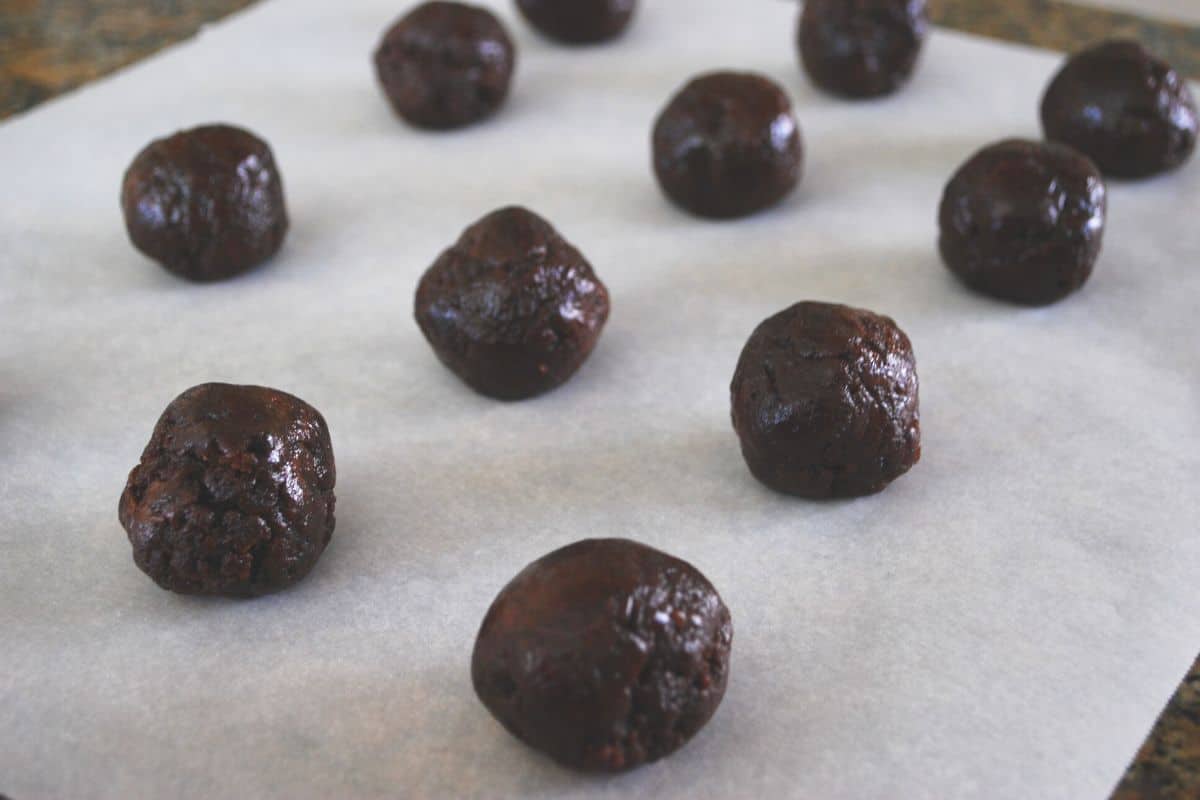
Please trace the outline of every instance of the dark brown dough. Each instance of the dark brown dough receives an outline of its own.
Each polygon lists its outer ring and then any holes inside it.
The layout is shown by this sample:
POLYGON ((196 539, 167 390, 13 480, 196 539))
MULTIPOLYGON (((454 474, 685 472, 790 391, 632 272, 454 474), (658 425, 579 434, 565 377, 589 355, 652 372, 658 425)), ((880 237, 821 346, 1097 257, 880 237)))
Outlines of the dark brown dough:
POLYGON ((500 21, 486 8, 454 2, 435 2, 423 3, 388 29, 375 54, 375 63, 379 80, 396 113, 411 124, 428 129, 450 129, 465 126, 490 116, 502 105, 507 96, 516 60, 515 47, 500 21))
POLYGON ((732 218, 744 216, 774 205, 791 192, 800 180, 803 157, 801 134, 788 97, 780 87, 765 77, 746 73, 719 72, 697 77, 676 94, 659 117, 653 133, 653 159, 657 178, 668 197, 684 209, 706 218, 732 218))
POLYGON ((280 173, 268 144, 245 130, 225 125, 211 125, 184 131, 151 143, 138 154, 124 175, 121 202, 128 234, 137 248, 173 273, 194 281, 216 281, 242 273, 268 260, 279 250, 289 225, 280 173))
POLYGON ((521 207, 506 207, 488 215, 465 230, 456 244, 445 251, 421 278, 415 297, 415 319, 441 361, 471 387, 483 394, 506 400, 524 399, 553 389, 568 380, 592 352, 609 314, 609 295, 582 254, 562 237, 546 220, 521 207))
POLYGON ((1050 84, 1042 102, 1041 115, 1047 138, 1072 146, 1092 159, 1107 176, 1132 179, 1143 178, 1178 168, 1190 158, 1196 146, 1198 122, 1197 107, 1186 82, 1176 71, 1134 41, 1110 41, 1092 47, 1071 57, 1050 84))
POLYGON ((636 7, 636 0, 517 0, 517 6, 525 17, 542 33, 561 42, 572 44, 585 44, 601 42, 613 39, 622 34, 630 22, 636 7))
POLYGON ((1101 249, 1106 215, 1106 188, 1099 170, 1086 157, 1063 145, 1019 140, 1007 140, 981 150, 959 169, 946 187, 939 214, 941 252, 946 266, 973 290, 1009 301, 1032 306, 1051 304, 1078 290, 1088 279, 1101 249))
POLYGON ((684 745, 709 721, 723 698, 728 678, 732 633, 730 614, 710 582, 690 564, 647 546, 620 539, 585 540, 558 550, 529 565, 502 590, 489 609, 477 637, 472 660, 472 678, 477 695, 490 712, 514 736, 566 766, 584 771, 617 772, 660 759, 684 745))
POLYGON ((879 492, 920 460, 919 389, 914 356, 909 339, 890 318, 846 306, 802 301, 759 324, 743 349, 731 385, 732 420, 748 467, 762 483, 780 492, 816 499, 861 496, 879 492))
POLYGON ((297 397, 269 388, 211 383, 192 387, 177 398, 163 411, 139 464, 132 471, 119 505, 119 516, 132 545, 135 563, 164 589, 184 594, 255 596, 279 590, 298 582, 314 567, 334 531, 335 466, 328 428, 321 414, 297 397))
POLYGON ((848 98, 870 98, 892 93, 906 83, 913 73, 929 27, 926 0, 806 0, 797 33, 797 40, 803 66, 815 84, 825 91, 848 98))

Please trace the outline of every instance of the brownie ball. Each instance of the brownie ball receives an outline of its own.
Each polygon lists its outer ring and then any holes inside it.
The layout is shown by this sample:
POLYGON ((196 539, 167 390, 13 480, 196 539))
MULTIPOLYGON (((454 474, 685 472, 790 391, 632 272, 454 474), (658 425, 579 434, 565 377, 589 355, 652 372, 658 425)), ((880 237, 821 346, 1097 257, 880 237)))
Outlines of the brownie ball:
POLYGON ((1069 148, 1058 144, 1009 139, 981 150, 959 169, 945 189, 939 213, 941 255, 948 268, 973 290, 1008 301, 1033 306, 1051 304, 1078 290, 1088 279, 1101 249, 1106 213, 1106 188, 1098 168, 1084 156, 1069 148))
POLYGON ((926 0, 806 0, 798 28, 797 41, 802 63, 813 82, 827 92, 849 98, 870 98, 890 94, 905 84, 912 75, 928 31, 929 24, 926 0))
POLYGON ((744 216, 776 204, 792 191, 800 180, 803 157, 801 133, 785 91, 765 77, 748 73, 717 72, 695 78, 676 94, 658 118, 653 135, 653 158, 656 175, 666 195, 681 207, 697 215, 712 218, 732 218, 744 216))
POLYGON ((474 390, 505 401, 533 397, 563 384, 578 370, 594 348, 609 314, 609 295, 584 256, 539 215, 520 207, 506 207, 488 215, 465 230, 457 242, 443 253, 420 279, 415 298, 415 319, 440 360, 474 390))
POLYGON ((1176 71, 1134 41, 1108 41, 1072 56, 1052 81, 1042 101, 1041 114, 1047 138, 1070 145, 1091 158, 1106 175, 1122 178, 1144 178, 1177 168, 1187 161, 1196 147, 1198 121, 1197 108, 1186 82, 1176 71))
POLYGON ((320 412, 294 396, 269 388, 209 383, 191 388, 172 401, 160 417, 139 464, 132 470, 119 505, 119 516, 132 545, 135 563, 163 588, 180 593, 241 597, 263 595, 295 584, 313 568, 334 531, 335 466, 328 428, 320 412))
POLYGON ((636 7, 636 0, 517 0, 517 6, 528 21, 546 36, 568 44, 585 44, 601 42, 613 39, 622 34, 630 22, 636 7))
POLYGON ((211 125, 183 131, 151 143, 137 155, 124 176, 121 201, 127 231, 136 248, 175 274, 199 282, 222 280, 249 270, 271 258, 281 246, 289 225, 280 173, 268 144, 246 130, 224 125, 211 125))
POLYGON ((501 106, 507 96, 516 58, 514 45, 500 21, 487 9, 461 3, 436 1, 423 3, 388 29, 374 56, 379 80, 396 113, 414 126, 436 130, 462 127, 490 116, 501 106))
POLYGON ((812 499, 858 497, 878 492, 907 471, 920 459, 918 378, 910 340, 890 318, 846 306, 802 301, 759 324, 743 349, 731 385, 732 420, 749 470, 765 485, 778 491, 812 499))
POLYGON ((730 614, 711 583, 690 564, 654 549, 624 539, 592 539, 566 546, 529 565, 500 592, 484 618, 472 656, 472 680, 479 699, 511 734, 565 766, 584 771, 618 772, 660 759, 684 745, 709 721, 723 698, 728 678, 732 633, 730 614))

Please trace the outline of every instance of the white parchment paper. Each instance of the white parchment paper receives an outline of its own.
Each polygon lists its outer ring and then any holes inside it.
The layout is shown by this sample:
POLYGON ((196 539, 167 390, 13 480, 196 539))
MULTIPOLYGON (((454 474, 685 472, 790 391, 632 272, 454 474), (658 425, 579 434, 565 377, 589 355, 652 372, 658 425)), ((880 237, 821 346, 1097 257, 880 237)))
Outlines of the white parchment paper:
POLYGON ((147 63, 0 127, 0 778, 0 791, 20 800, 79 798, 574 797, 1105 798, 1200 646, 1196 475, 1200 473, 1199 166, 1144 184, 1113 184, 1106 252, 1084 291, 1052 309, 1022 310, 965 292, 938 262, 935 219, 941 188, 955 167, 980 146, 1009 135, 1036 136, 1039 95, 1060 57, 937 31, 911 88, 884 101, 851 105, 816 94, 797 67, 791 46, 794 6, 765 0, 648 0, 628 38, 608 47, 570 51, 535 38, 506 2, 494 2, 521 48, 514 94, 501 114, 483 126, 448 134, 418 133, 395 120, 375 85, 369 55, 402 2, 272 0, 147 63), (689 559, 711 578, 733 611, 735 637, 730 689, 712 724, 671 759, 618 778, 577 777, 504 734, 473 696, 467 666, 476 628, 496 591, 527 562, 580 537, 629 536, 689 559), (330 421, 339 469, 337 533, 315 572, 293 591, 245 603, 180 597, 162 591, 136 569, 116 516, 117 497, 161 410, 181 390, 209 379, 277 386, 313 402, 330 421), (744 467, 728 418, 728 383, 743 341, 762 318, 804 298, 845 302, 893 315, 914 340, 922 383, 924 460, 882 495, 854 502, 814 503, 778 496, 757 485, 744 467), (587 254, 613 294, 613 315, 596 354, 567 387, 534 401, 506 405, 475 396, 437 363, 410 317, 417 277, 469 222, 508 202, 538 209, 587 254), (117 201, 122 170, 150 138, 217 119, 247 126, 272 142, 283 171, 294 226, 281 256, 260 271, 217 286, 188 285, 143 258, 127 243, 117 201), (722 66, 762 71, 793 93, 808 147, 807 177, 783 206, 747 221, 719 224, 690 219, 662 200, 649 168, 649 127, 669 95, 694 73, 722 66))

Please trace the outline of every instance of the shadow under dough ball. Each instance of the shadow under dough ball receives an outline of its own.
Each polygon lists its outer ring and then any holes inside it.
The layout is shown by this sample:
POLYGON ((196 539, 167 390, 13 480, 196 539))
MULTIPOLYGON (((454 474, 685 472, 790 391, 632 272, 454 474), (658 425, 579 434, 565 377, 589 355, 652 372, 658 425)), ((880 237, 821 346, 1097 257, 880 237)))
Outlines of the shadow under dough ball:
POLYGON ((335 464, 328 428, 321 414, 297 397, 269 388, 210 383, 191 388, 172 401, 160 417, 138 465, 132 470, 119 505, 119 516, 132 545, 135 563, 162 588, 183 594, 255 596, 279 590, 298 582, 312 569, 329 542, 334 529, 335 464))
POLYGON ((890 94, 907 82, 914 70, 929 28, 926 0, 806 0, 797 32, 797 41, 802 63, 813 82, 825 91, 848 98, 869 98, 890 94))
POLYGON ((940 248, 945 264, 968 288, 1007 301, 1034 306, 1052 304, 1079 289, 1089 279, 1101 249, 1106 215, 1106 187, 1098 168, 1084 156, 1064 145, 1020 140, 1007 140, 983 149, 958 170, 945 189, 939 213, 940 248))
POLYGON ((580 367, 593 350, 609 314, 609 294, 585 258, 543 218, 521 207, 508 207, 489 214, 465 230, 457 242, 440 255, 419 281, 415 299, 415 315, 418 325, 443 364, 479 393, 503 400, 518 400, 541 394, 566 382, 580 367))
POLYGON ((749 73, 716 72, 697 77, 676 94, 657 119, 652 142, 654 168, 661 187, 674 203, 698 216, 717 219, 742 217, 776 204, 793 190, 801 178, 803 151, 800 129, 787 96, 780 87, 765 77, 749 73))
POLYGON ((516 59, 514 45, 500 21, 487 9, 455 2, 426 2, 405 16, 387 31, 374 56, 379 80, 396 113, 414 126, 436 130, 462 127, 486 118, 495 112, 507 97, 516 59))
POLYGON ((268 144, 245 130, 225 125, 211 125, 183 131, 151 143, 137 155, 125 174, 120 198, 128 234, 136 247, 171 272, 188 279, 201 282, 221 280, 249 270, 271 258, 281 246, 289 225, 280 173, 268 144))
POLYGON ((1174 70, 1134 41, 1108 41, 1072 56, 1050 84, 1040 106, 1043 125, 1048 139, 1068 144, 1091 158, 1105 175, 1128 179, 1144 178, 1175 169, 1188 161, 1196 146, 1198 121, 1196 104, 1185 80, 1174 70))
POLYGON ((690 564, 654 549, 623 539, 591 539, 568 545, 530 564, 500 592, 484 618, 472 656, 472 677, 476 693, 495 718, 514 736, 569 768, 595 772, 618 772, 663 758, 683 746, 709 721, 723 698, 728 678, 733 629, 729 612, 710 582, 690 564))
POLYGON ((528 21, 546 36, 568 44, 589 44, 611 40, 622 34, 629 24, 636 8, 636 0, 517 0, 517 6, 528 21))
POLYGON ((879 492, 920 460, 918 376, 910 341, 891 319, 865 310, 817 302, 801 302, 771 317, 758 326, 743 349, 731 385, 732 420, 748 467, 762 483, 780 492, 815 499, 857 497, 879 492))

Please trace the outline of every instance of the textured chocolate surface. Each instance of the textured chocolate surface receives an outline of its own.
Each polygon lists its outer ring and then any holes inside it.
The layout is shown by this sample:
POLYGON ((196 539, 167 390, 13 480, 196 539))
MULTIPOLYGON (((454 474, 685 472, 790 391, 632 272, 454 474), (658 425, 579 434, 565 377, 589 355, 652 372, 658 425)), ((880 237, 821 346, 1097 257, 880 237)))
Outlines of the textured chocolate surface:
POLYGON ((779 86, 763 76, 748 73, 716 72, 697 77, 677 93, 659 116, 653 134, 653 163, 660 185, 669 198, 683 208, 701 217, 732 218, 748 215, 777 203, 793 190, 801 178, 803 155, 801 135, 789 98, 779 86))
POLYGON ((483 394, 506 400, 524 399, 555 388, 570 378, 591 354, 609 314, 609 294, 581 253, 541 217, 523 208, 509 207, 493 212, 465 230, 457 243, 445 251, 421 278, 415 297, 415 319, 441 361, 471 387, 483 394))
POLYGON ((499 593, 481 625, 472 659, 472 678, 477 694, 486 707, 513 735, 570 768, 614 773, 665 757, 689 741, 710 719, 723 698, 728 678, 732 635, 731 616, 713 586, 690 564, 651 548, 623 539, 592 539, 561 548, 528 566, 499 593))
POLYGON ((892 93, 908 81, 914 70, 928 31, 929 24, 926 0, 806 0, 798 25, 797 41, 802 63, 809 76, 818 87, 828 92, 850 98, 871 98, 892 93))
POLYGON ((585 44, 603 42, 614 38, 623 33, 629 24, 636 8, 636 0, 517 0, 517 6, 527 20, 545 35, 562 42, 572 44, 585 44))
POLYGON ((777 491, 809 498, 855 497, 878 492, 907 471, 920 459, 919 384, 910 340, 891 319, 867 311, 827 303, 801 302, 771 317, 758 326, 743 349, 731 385, 732 420, 748 467, 761 482, 777 491))
POLYGON ((1186 162, 1195 150, 1199 121, 1196 104, 1185 80, 1172 68, 1134 41, 1109 41, 1087 49, 1071 57, 1050 84, 1042 100, 1041 115, 1047 138, 1070 145, 1091 158, 1106 175, 1122 178, 1142 178, 1173 170, 1186 162))
POLYGON ((1043 305, 1055 302, 1077 290, 1089 279, 1101 248, 1106 219, 1106 186, 1098 169, 1086 157, 1063 145, 1008 139, 983 149, 958 170, 945 189, 939 214, 941 252, 946 266, 971 289, 1005 300, 1026 305, 1043 305))
POLYGON ((269 145, 248 131, 225 125, 211 125, 183 131, 151 143, 137 155, 125 174, 120 198, 128 234, 137 248, 175 274, 194 281, 213 281, 232 277, 266 261, 280 249, 289 225, 281 177, 269 145))
POLYGON ((322 415, 297 397, 269 388, 210 383, 188 389, 169 405, 160 418, 139 463, 132 471, 119 505, 119 516, 132 545, 135 563, 163 588, 180 593, 243 597, 260 595, 288 587, 308 575, 329 542, 334 529, 336 469, 328 429, 322 415))
POLYGON ((516 59, 514 44, 500 22, 487 8, 440 0, 422 4, 402 18, 387 31, 374 56, 378 78, 396 113, 414 126, 432 129, 451 129, 477 122, 493 114, 507 97, 516 59))

